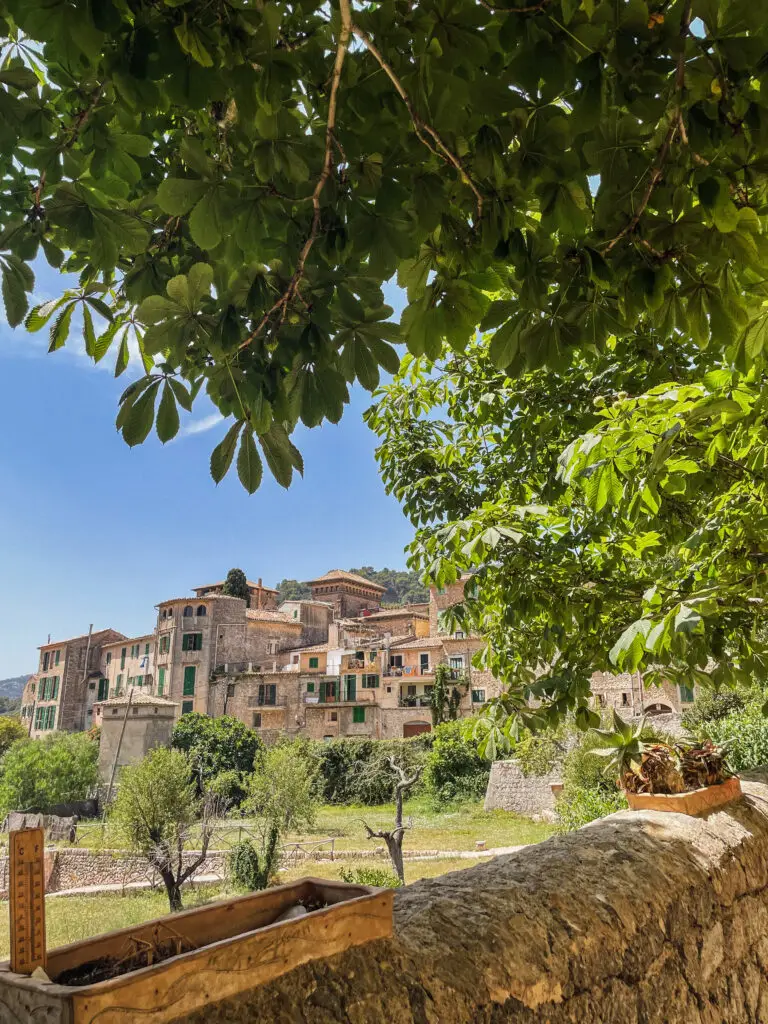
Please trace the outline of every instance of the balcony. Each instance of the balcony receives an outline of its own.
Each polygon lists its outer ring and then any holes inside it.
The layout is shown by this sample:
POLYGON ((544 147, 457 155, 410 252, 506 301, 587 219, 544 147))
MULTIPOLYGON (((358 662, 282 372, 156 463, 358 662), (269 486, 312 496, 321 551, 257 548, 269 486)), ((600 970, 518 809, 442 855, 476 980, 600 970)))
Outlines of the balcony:
POLYGON ((401 696, 398 700, 398 707, 413 708, 430 708, 430 699, 429 695, 423 694, 421 695, 417 695, 401 696))
POLYGON ((391 665, 384 669, 384 677, 416 677, 420 676, 433 675, 434 671, 433 667, 428 665, 418 666, 399 666, 391 665))

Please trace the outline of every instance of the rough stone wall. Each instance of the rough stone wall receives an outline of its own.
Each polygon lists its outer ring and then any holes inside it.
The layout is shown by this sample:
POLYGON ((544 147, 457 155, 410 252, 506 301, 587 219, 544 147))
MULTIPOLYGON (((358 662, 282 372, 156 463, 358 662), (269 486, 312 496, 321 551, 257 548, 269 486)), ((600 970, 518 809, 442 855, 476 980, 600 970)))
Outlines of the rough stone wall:
POLYGON ((99 772, 103 781, 109 780, 119 747, 119 756, 117 768, 138 763, 151 749, 169 744, 174 725, 174 714, 178 712, 178 706, 172 706, 167 709, 141 704, 131 708, 127 717, 125 707, 106 707, 106 715, 102 715, 99 752, 99 772), (125 729, 121 743, 120 736, 125 720, 125 729))
MULTIPOLYGON (((162 884, 160 877, 149 865, 144 858, 128 854, 122 851, 95 851, 71 848, 45 850, 46 892, 59 892, 74 888, 114 884, 124 885, 137 882, 162 884)), ((205 860, 192 877, 215 874, 223 878, 226 870, 227 851, 209 851, 205 860)), ((7 898, 9 869, 7 857, 0 857, 0 898, 7 898)), ((185 864, 189 863, 198 855, 189 850, 183 855, 185 864)))
POLYGON ((658 812, 621 812, 578 831, 468 869, 410 885, 395 893, 393 937, 307 964, 238 999, 226 1001, 184 1018, 186 1024, 422 1024, 757 1024, 768 1021, 768 786, 746 783, 747 799, 702 819, 658 812))
POLYGON ((555 796, 551 787, 562 782, 557 771, 544 776, 525 776, 515 761, 499 761, 493 763, 486 792, 484 810, 503 810, 518 813, 529 817, 550 820, 554 820, 555 796))

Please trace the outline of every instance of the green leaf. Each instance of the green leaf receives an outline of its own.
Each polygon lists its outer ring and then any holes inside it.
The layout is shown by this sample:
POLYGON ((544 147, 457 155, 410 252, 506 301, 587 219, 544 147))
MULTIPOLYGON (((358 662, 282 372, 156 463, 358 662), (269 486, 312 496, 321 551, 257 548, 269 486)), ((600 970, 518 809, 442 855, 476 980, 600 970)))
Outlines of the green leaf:
POLYGON ((244 421, 238 420, 230 428, 224 438, 213 450, 210 461, 210 470, 213 480, 218 484, 228 472, 231 465, 240 432, 244 425, 244 421))
POLYGON ((114 374, 115 378, 119 376, 124 372, 128 365, 129 361, 129 348, 127 338, 127 328, 123 333, 117 356, 114 374))
POLYGON ((279 431, 274 425, 271 429, 259 438, 262 449, 268 466, 273 476, 280 485, 286 488, 290 486, 293 474, 293 458, 284 432, 279 431))
POLYGON ((166 213, 173 216, 182 216, 189 212, 208 190, 209 186, 207 182, 196 179, 167 178, 160 185, 157 192, 157 202, 161 209, 166 213))
POLYGON ((169 377, 168 382, 174 393, 176 400, 181 407, 187 411, 192 411, 193 398, 191 394, 180 381, 169 377))
POLYGON ((95 334, 92 316, 87 304, 83 303, 83 314, 84 332, 85 348, 87 356, 94 357, 97 345, 97 340, 95 334))
POLYGON ((204 44, 201 36, 196 30, 188 24, 185 16, 185 20, 181 25, 177 25, 174 30, 177 39, 183 51, 191 56, 196 62, 204 67, 213 67, 213 59, 204 44))
POLYGON ((138 399, 131 404, 122 425, 122 434, 125 441, 129 446, 133 447, 145 441, 151 430, 154 420, 154 411, 155 401, 160 380, 157 378, 150 386, 146 387, 138 399))
POLYGON ((489 348, 489 356, 494 365, 503 370, 511 363, 518 351, 520 320, 515 318, 509 320, 496 331, 491 340, 489 348))
POLYGON ((166 379, 163 389, 161 400, 159 405, 156 423, 156 431, 159 439, 164 445, 178 433, 180 422, 173 391, 166 379))
POLYGON ((96 340, 92 354, 95 362, 99 362, 104 356, 109 349, 117 331, 122 325, 120 321, 115 320, 111 322, 102 335, 96 340))
POLYGON ((16 67, 0 70, 0 83, 4 84, 23 91, 29 91, 36 88, 39 82, 33 70, 26 67, 16 67))
POLYGON ((262 462, 255 444, 252 431, 246 428, 242 436, 237 461, 237 468, 238 476, 243 486, 249 494, 253 494, 260 485, 263 472, 262 462))
POLYGON ((72 315, 75 306, 75 302, 71 301, 61 309, 51 328, 49 338, 50 338, 48 351, 51 353, 63 347, 66 342, 69 333, 72 315))
POLYGON ((34 285, 34 276, 30 284, 26 271, 30 270, 22 261, 15 257, 4 257, 2 265, 2 291, 7 322, 12 327, 16 327, 23 321, 28 308, 28 300, 26 292, 34 285))
POLYGON ((28 331, 35 332, 41 329, 45 326, 52 315, 67 298, 63 297, 49 300, 31 309, 25 320, 25 326, 28 331))
POLYGON ((202 249, 209 250, 215 248, 222 239, 222 231, 219 219, 219 190, 216 186, 208 190, 194 208, 189 220, 190 231, 194 240, 202 249))

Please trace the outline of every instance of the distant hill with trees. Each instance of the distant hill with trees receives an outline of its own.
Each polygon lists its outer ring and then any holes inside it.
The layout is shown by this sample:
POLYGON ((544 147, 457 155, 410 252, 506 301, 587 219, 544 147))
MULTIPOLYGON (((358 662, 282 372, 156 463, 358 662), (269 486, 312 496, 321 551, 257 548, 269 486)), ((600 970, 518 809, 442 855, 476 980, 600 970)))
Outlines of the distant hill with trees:
POLYGON ((24 687, 29 679, 30 674, 11 677, 0 680, 0 715, 14 715, 19 713, 21 706, 21 697, 24 687))
MULTIPOLYGON (((378 571, 371 566, 365 566, 346 570, 386 587, 386 592, 381 596, 384 604, 398 605, 428 602, 428 591, 420 582, 417 572, 385 568, 378 571)), ((307 584, 293 579, 283 579, 278 585, 281 601, 307 599, 311 598, 311 590, 307 584)))

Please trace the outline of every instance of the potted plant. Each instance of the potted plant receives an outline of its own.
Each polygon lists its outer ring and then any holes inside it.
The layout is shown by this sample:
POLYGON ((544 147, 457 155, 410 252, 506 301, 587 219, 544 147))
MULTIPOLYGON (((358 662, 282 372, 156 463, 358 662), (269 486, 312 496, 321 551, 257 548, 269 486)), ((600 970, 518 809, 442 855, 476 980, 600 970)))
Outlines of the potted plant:
POLYGON ((650 732, 643 717, 636 725, 626 724, 614 710, 612 730, 594 730, 606 741, 605 746, 594 750, 595 754, 609 759, 608 769, 615 775, 618 785, 624 790, 630 809, 637 810, 644 809, 674 811, 694 815, 726 804, 741 797, 740 780, 727 769, 727 748, 715 746, 708 738, 694 738, 674 743, 661 739, 650 732))

